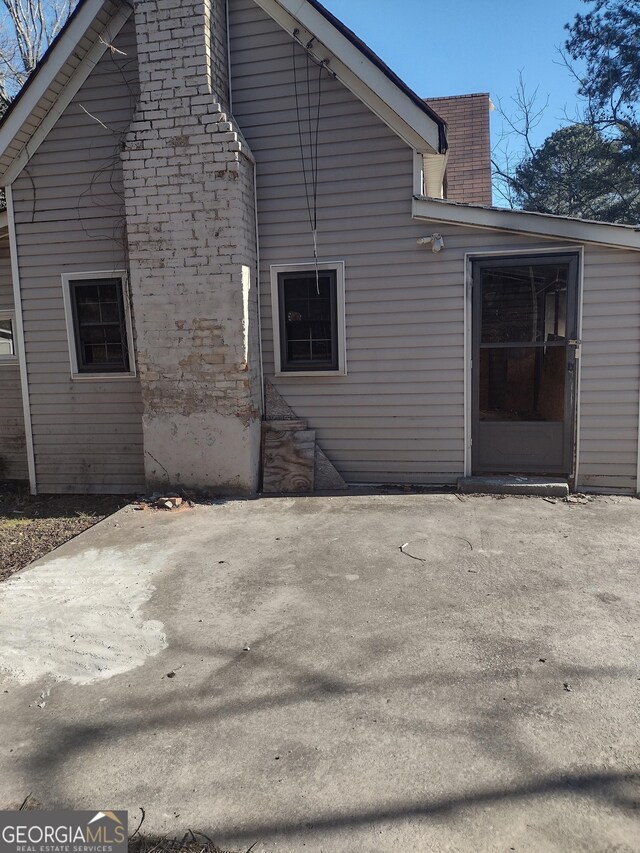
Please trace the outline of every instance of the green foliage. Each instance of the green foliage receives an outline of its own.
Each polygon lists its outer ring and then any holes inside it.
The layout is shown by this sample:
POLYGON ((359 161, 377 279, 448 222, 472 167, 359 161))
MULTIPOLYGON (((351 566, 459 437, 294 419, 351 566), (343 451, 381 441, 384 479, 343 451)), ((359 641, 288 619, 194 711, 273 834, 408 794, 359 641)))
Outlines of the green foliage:
POLYGON ((602 129, 607 128, 626 133, 628 143, 637 145, 640 141, 640 0, 595 0, 594 9, 583 15, 577 14, 573 23, 566 26, 570 34, 565 47, 571 57, 586 64, 586 73, 580 77, 579 94, 586 100, 588 120, 602 129))
POLYGON ((640 221, 640 169, 637 160, 629 156, 627 146, 618 139, 607 138, 599 129, 587 124, 576 124, 554 131, 533 155, 521 161, 514 171, 511 180, 515 203, 526 210, 605 221, 634 223, 640 221))
MULTIPOLYGON (((526 142, 526 155, 514 166, 496 169, 498 191, 505 187, 508 200, 513 204, 528 210, 614 222, 634 224, 640 222, 640 0, 583 0, 592 7, 587 13, 576 15, 573 23, 567 25, 566 65, 576 79, 583 108, 580 122, 553 132, 538 149, 532 145, 529 134, 530 121, 522 131, 511 122, 511 126, 526 142), (576 67, 584 68, 584 72, 577 73, 576 67)), ((530 119, 532 102, 526 101, 521 82, 520 105, 525 118, 530 119)))

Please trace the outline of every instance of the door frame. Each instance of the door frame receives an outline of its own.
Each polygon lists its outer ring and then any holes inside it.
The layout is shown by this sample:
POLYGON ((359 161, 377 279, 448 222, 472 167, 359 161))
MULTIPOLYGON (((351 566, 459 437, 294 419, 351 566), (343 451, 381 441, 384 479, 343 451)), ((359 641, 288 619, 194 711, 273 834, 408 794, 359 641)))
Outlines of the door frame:
MULTIPOLYGON (((582 341, 584 273, 584 245, 551 245, 538 246, 534 245, 465 252, 464 263, 463 321, 464 325, 464 476, 469 477, 472 473, 472 421, 473 415, 472 384, 473 332, 473 306, 472 267, 474 261, 492 258, 506 258, 520 256, 550 255, 571 253, 577 256, 578 265, 577 286, 577 339, 582 341)), ((580 412, 582 360, 580 345, 576 350, 575 386, 572 439, 573 451, 572 469, 569 478, 571 486, 575 488, 579 481, 580 443, 580 412)))

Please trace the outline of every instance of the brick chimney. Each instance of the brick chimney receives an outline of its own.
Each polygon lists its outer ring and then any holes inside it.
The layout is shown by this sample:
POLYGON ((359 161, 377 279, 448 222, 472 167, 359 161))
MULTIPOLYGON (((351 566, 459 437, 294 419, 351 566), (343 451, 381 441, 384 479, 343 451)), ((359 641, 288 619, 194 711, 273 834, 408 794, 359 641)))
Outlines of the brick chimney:
POLYGON ((447 123, 448 131, 449 154, 445 178, 445 198, 469 203, 492 204, 490 125, 491 100, 487 92, 466 95, 426 99, 426 103, 434 109, 447 123))
POLYGON ((228 111, 229 88, 224 0, 134 0, 141 97, 124 145, 123 160, 126 218, 138 372, 142 386, 145 466, 148 487, 168 484, 217 488, 229 492, 247 493, 257 489, 259 468, 260 398, 253 157, 228 111))

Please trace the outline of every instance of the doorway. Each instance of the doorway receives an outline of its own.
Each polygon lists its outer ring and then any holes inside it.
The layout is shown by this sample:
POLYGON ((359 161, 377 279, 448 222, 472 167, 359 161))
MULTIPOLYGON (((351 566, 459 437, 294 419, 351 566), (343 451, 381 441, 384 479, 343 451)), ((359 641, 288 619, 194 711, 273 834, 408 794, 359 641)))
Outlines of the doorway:
POLYGON ((573 460, 576 378, 578 295, 578 255, 559 254, 484 259, 473 262, 472 391, 472 466, 474 474, 544 474, 570 476, 573 460))

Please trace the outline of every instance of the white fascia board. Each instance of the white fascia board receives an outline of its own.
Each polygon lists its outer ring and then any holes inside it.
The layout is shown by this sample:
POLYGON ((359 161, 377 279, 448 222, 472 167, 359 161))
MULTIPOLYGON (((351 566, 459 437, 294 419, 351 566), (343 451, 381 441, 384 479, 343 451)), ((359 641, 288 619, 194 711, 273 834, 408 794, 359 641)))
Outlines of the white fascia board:
POLYGON ((299 40, 306 45, 313 37, 318 44, 314 43, 311 53, 319 60, 327 59, 329 70, 355 95, 413 149, 421 153, 439 153, 439 125, 391 80, 329 21, 316 9, 304 0, 254 0, 260 7, 287 32, 292 36, 295 29, 299 30, 299 40))
POLYGON ((594 244, 640 251, 640 230, 626 226, 577 220, 546 214, 539 214, 522 211, 493 209, 470 206, 432 199, 414 198, 412 208, 413 219, 417 220, 464 226, 481 229, 539 236, 554 239, 567 239, 582 243, 594 244))
MULTIPOLYGON (((88 0, 55 47, 46 63, 37 74, 29 88, 0 131, 0 157, 7 149, 29 116, 76 48, 104 4, 104 0, 88 0)), ((87 53, 61 91, 52 107, 34 133, 0 179, 4 185, 12 183, 44 140, 109 46, 112 41, 133 12, 130 6, 123 4, 102 31, 101 36, 87 53)))

